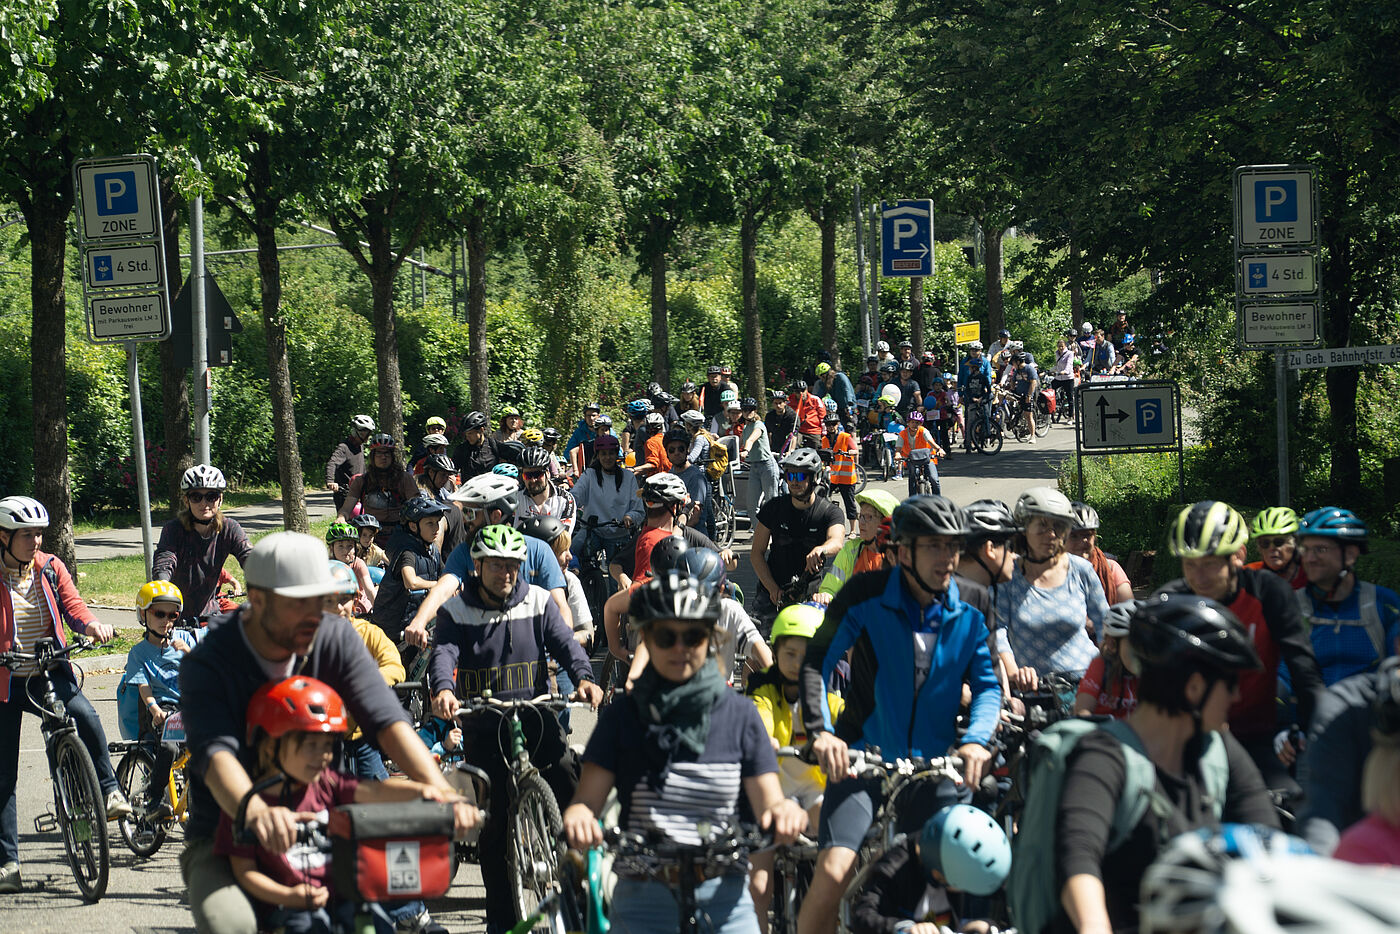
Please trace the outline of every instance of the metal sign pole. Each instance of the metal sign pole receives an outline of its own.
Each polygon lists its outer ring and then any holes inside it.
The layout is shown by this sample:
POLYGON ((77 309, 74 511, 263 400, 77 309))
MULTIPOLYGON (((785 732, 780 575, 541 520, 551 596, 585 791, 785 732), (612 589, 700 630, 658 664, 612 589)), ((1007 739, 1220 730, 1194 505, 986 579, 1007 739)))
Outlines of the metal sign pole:
POLYGON ((863 209, 861 203, 860 186, 858 182, 854 187, 853 196, 853 213, 855 224, 855 244, 857 281, 859 300, 862 345, 864 355, 868 356, 872 353, 873 343, 871 338, 868 300, 865 273, 865 257, 863 235, 863 209))
POLYGON ((145 566, 145 580, 151 579, 154 550, 154 541, 148 480, 137 348, 137 342, 127 342, 126 346, 129 392, 132 415, 133 468, 136 477, 145 566))
POLYGON ((190 215, 191 266, 190 277, 191 300, 192 372, 195 395, 195 410, 196 462, 203 464, 210 464, 210 412, 205 283, 203 212, 202 196, 196 195, 191 202, 190 215))
POLYGON ((870 305, 872 336, 872 341, 877 343, 883 339, 879 306, 881 251, 883 247, 879 240, 880 217, 878 205, 872 204, 870 208, 870 287, 870 305))
POLYGON ((1287 408, 1287 353, 1279 349, 1275 354, 1277 439, 1279 472, 1279 505, 1286 506, 1290 503, 1290 473, 1287 408))

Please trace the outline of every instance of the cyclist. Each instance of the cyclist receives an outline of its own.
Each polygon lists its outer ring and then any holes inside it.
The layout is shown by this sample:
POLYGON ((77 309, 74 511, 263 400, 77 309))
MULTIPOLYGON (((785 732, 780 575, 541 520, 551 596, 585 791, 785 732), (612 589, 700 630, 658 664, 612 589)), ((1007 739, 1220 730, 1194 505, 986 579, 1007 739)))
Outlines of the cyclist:
MULTIPOLYGON (((420 799, 445 800, 441 788, 412 781, 364 781, 334 769, 336 746, 349 729, 345 703, 332 687, 312 677, 297 676, 278 682, 265 682, 251 697, 246 714, 251 740, 258 757, 257 779, 281 776, 283 782, 259 794, 265 808, 282 807, 304 819, 343 804, 410 801, 420 799)), ((285 851, 272 845, 235 843, 232 817, 222 814, 216 835, 213 853, 228 858, 234 879, 249 899, 257 904, 261 926, 291 932, 328 932, 352 929, 356 903, 333 897, 330 889, 331 863, 327 855, 314 847, 298 846, 285 851)), ((377 932, 394 930, 394 921, 381 905, 370 906, 377 932)))
POLYGON ((679 396, 676 406, 678 414, 682 414, 687 411, 697 411, 704 415, 702 404, 696 382, 687 378, 679 387, 679 396))
POLYGON ((600 436, 613 433, 613 421, 611 417, 605 413, 601 413, 598 417, 595 423, 595 428, 600 436))
POLYGON ((375 429, 375 423, 369 415, 356 415, 351 420, 349 435, 336 447, 326 465, 326 486, 332 493, 336 510, 343 504, 346 489, 352 477, 364 472, 364 457, 363 448, 375 429))
POLYGON ((451 458, 446 453, 433 453, 423 459, 419 487, 431 497, 445 503, 449 501, 450 494, 456 490, 458 485, 455 480, 456 467, 451 458))
POLYGON ((559 431, 552 427, 547 427, 542 430, 542 447, 550 457, 550 479, 557 481, 565 477, 563 464, 557 452, 558 445, 561 437, 559 431))
MULTIPOLYGON (((942 496, 917 496, 903 501, 893 514, 893 540, 898 543, 898 567, 864 575, 841 589, 808 646, 801 674, 801 703, 812 750, 828 778, 819 831, 820 856, 799 917, 799 929, 806 934, 834 931, 836 908, 870 824, 878 796, 879 780, 850 780, 848 745, 877 745, 883 758, 941 755, 956 744, 969 786, 978 786, 991 755, 988 746, 997 723, 1002 697, 989 653, 985 619, 981 613, 961 600, 953 575, 966 529, 960 511, 942 496), (850 649, 852 674, 861 673, 839 718, 833 718, 826 702, 826 681, 850 649), (971 690, 969 722, 960 740, 955 729, 965 681, 971 690)), ((909 832, 962 793, 952 785, 928 782, 914 786, 898 811, 896 830, 909 832)))
POLYGON ((369 462, 364 473, 352 478, 345 500, 338 511, 339 517, 348 521, 356 505, 360 505, 363 511, 375 516, 382 524, 377 538, 382 543, 386 541, 400 520, 399 512, 402 504, 418 495, 418 486, 411 472, 404 468, 397 460, 397 443, 390 435, 381 433, 371 440, 369 462))
POLYGON ((915 376, 918 365, 914 360, 905 360, 899 364, 899 372, 897 381, 895 385, 900 389, 901 395, 899 410, 901 414, 906 416, 916 409, 920 408, 924 393, 915 376))
MULTIPOLYGON (((422 601, 404 633, 404 639, 419 648, 427 647, 430 640, 428 625, 445 602, 457 593, 472 570, 471 544, 479 530, 488 524, 512 524, 520 488, 516 480, 495 474, 483 474, 467 482, 452 498, 461 509, 465 523, 466 539, 448 555, 442 572, 422 601)), ((567 605, 566 582, 551 549, 543 541, 531 538, 526 540, 528 554, 523 570, 529 582, 548 590, 565 621, 572 625, 572 616, 567 605)))
MULTIPOLYGON (((182 708, 188 740, 191 807, 180 864, 197 930, 226 934, 253 934, 259 927, 253 908, 236 883, 228 859, 214 852, 213 839, 221 812, 233 816, 256 775, 261 774, 256 749, 249 745, 246 710, 257 688, 298 674, 321 680, 337 691, 369 740, 395 762, 409 778, 438 788, 449 801, 460 802, 408 721, 406 713, 380 673, 348 619, 322 611, 322 598, 341 587, 330 574, 321 541, 297 532, 276 532, 258 541, 245 568, 249 601, 222 620, 182 662, 180 680, 182 708)), ((296 842, 297 811, 255 797, 248 802, 245 824, 263 849, 285 853, 296 842)), ((478 823, 478 811, 459 802, 454 808, 458 833, 465 833, 478 823)))
POLYGON ((716 436, 705 428, 705 418, 697 408, 679 413, 677 425, 667 431, 668 436, 678 428, 684 430, 689 441, 686 459, 690 464, 703 464, 708 460, 712 443, 716 440, 716 436))
POLYGON ((357 531, 358 539, 355 551, 356 557, 367 565, 372 580, 377 585, 382 578, 383 572, 387 564, 387 555, 379 545, 375 543, 375 538, 380 528, 379 520, 368 513, 362 513, 350 519, 350 523, 357 531), (378 576, 374 573, 378 570, 378 576))
MULTIPOLYGON (((322 597, 322 610, 349 619, 368 652, 374 660, 385 683, 392 687, 406 679, 406 670, 398 648, 381 629, 355 610, 355 577, 346 565, 333 559, 328 562, 328 571, 339 586, 337 592, 322 597)), ((342 760, 346 769, 358 777, 377 780, 386 780, 389 776, 379 751, 364 739, 362 730, 352 722, 350 733, 342 749, 342 760)))
POLYGON ((1023 415, 1028 427, 1028 439, 1031 444, 1036 443, 1035 425, 1036 395, 1039 388, 1039 374, 1031 354, 1027 352, 1011 354, 1011 391, 1024 403, 1023 415))
POLYGON ((689 460, 690 436, 685 428, 678 426, 667 431, 663 439, 667 459, 670 463, 670 471, 685 484, 689 500, 684 514, 687 525, 699 528, 712 538, 714 533, 713 514, 710 483, 703 463, 694 463, 689 460))
POLYGON ((1096 510, 1087 503, 1076 501, 1071 504, 1074 514, 1074 521, 1068 539, 1069 551, 1089 562, 1093 567, 1109 603, 1115 604, 1133 599, 1132 586, 1126 573, 1116 559, 1099 548, 1096 541, 1100 520, 1096 510))
POLYGON ((1251 541, 1259 552, 1261 560, 1246 565, 1247 569, 1271 571, 1290 583, 1294 590, 1299 590, 1306 586, 1308 580, 1302 566, 1302 556, 1297 546, 1298 516, 1292 508, 1279 506, 1266 508, 1256 515, 1251 524, 1251 541))
POLYGON ((207 633, 208 629, 175 629, 183 604, 183 597, 175 585, 162 581, 150 581, 142 586, 136 597, 137 616, 143 627, 143 638, 128 651, 124 674, 118 687, 118 706, 122 735, 129 739, 139 739, 156 744, 157 749, 144 799, 132 804, 151 821, 169 820, 173 815, 170 802, 166 800, 170 771, 179 753, 179 743, 161 743, 162 728, 170 710, 178 709, 180 698, 178 671, 182 659, 207 633))
MULTIPOLYGON (((742 427, 740 433, 740 459, 748 465, 750 515, 755 515, 768 500, 778 494, 778 468, 767 420, 758 418, 756 398, 748 397, 742 401, 742 427)), ((774 413, 770 412, 768 418, 772 419, 774 413)))
POLYGON ((447 444, 446 435, 447 428, 445 420, 438 416, 432 416, 427 419, 424 426, 424 438, 413 450, 408 459, 409 463, 416 466, 427 454, 427 436, 442 436, 444 449, 447 444))
MULTIPOLYGON (((568 669, 578 686, 577 697, 596 707, 602 699, 588 658, 546 590, 530 584, 521 570, 527 555, 526 538, 509 524, 483 526, 470 544, 475 570, 458 593, 438 610, 430 668, 434 715, 455 722, 463 699, 487 694, 502 700, 519 700, 549 693, 546 651, 568 669)), ((486 891, 488 930, 503 932, 518 922, 505 861, 493 856, 506 851, 510 791, 508 753, 512 743, 506 719, 488 714, 461 721, 467 761, 484 769, 492 779, 489 818, 479 838, 480 853, 493 855, 479 862, 486 891)), ((535 716, 521 719, 532 761, 562 804, 572 798, 579 768, 557 717, 535 716)))
POLYGON ((1073 365, 1075 357, 1073 348, 1065 339, 1057 340, 1055 366, 1053 371, 1051 387, 1057 397, 1057 405, 1063 407, 1062 417, 1073 421, 1073 403, 1075 383, 1073 365))
POLYGON ((857 506, 854 492, 858 479, 857 469, 858 449, 854 437, 843 427, 840 416, 835 412, 828 412, 823 423, 826 432, 821 441, 821 449, 831 452, 827 477, 832 492, 840 495, 844 503, 847 522, 854 528, 857 517, 857 506))
POLYGON ((966 410, 964 446, 969 452, 972 448, 971 441, 975 425, 988 426, 994 381, 990 363, 983 357, 983 347, 980 341, 973 341, 968 344, 968 356, 959 364, 957 386, 966 410))
POLYGON ((452 454, 459 476, 464 483, 472 478, 491 471, 498 463, 514 463, 515 457, 506 447, 487 435, 488 418, 483 412, 471 411, 463 419, 463 433, 461 442, 452 454))
POLYGON ((1107 338, 1103 330, 1100 329, 1094 332, 1095 339, 1090 354, 1087 358, 1092 376, 1106 376, 1111 373, 1115 365, 1116 353, 1112 344, 1107 338))
POLYGON ((1278 728, 1277 689, 1280 661, 1285 663, 1297 703, 1297 720, 1305 732, 1311 723, 1312 711, 1324 685, 1296 600, 1288 584, 1270 572, 1248 570, 1242 567, 1249 530, 1242 516, 1226 503, 1204 500, 1182 510, 1170 528, 1168 542, 1171 552, 1181 559, 1183 577, 1164 586, 1159 592, 1192 593, 1224 603, 1243 624, 1252 638, 1263 667, 1240 678, 1239 698, 1229 710, 1230 731, 1250 753, 1269 787, 1295 796, 1300 790, 1274 752, 1274 738, 1278 728))
POLYGON ((1260 659, 1243 624, 1226 608, 1212 600, 1186 595, 1157 595, 1132 617, 1129 642, 1141 669, 1137 707, 1125 722, 1141 743, 1135 755, 1146 755, 1156 769, 1151 805, 1123 844, 1109 852, 1109 833, 1128 778, 1127 753, 1117 737, 1103 729, 1083 735, 1069 754, 1059 802, 1053 848, 1059 911, 1049 931, 1102 932, 1137 929, 1140 881, 1168 838, 1194 828, 1215 826, 1220 821, 1258 824, 1277 829, 1279 820, 1258 772, 1230 730, 1223 729, 1242 674, 1260 669, 1260 659), (1222 761, 1229 772, 1223 800, 1213 796, 1211 775, 1222 761))
POLYGON ((797 380, 792 385, 788 402, 794 412, 801 445, 813 449, 818 449, 823 432, 822 423, 826 413, 825 406, 820 399, 808 391, 808 384, 803 380, 797 380))
POLYGON ((574 496, 567 490, 550 479, 549 470, 550 455, 540 446, 525 449, 521 457, 520 475, 523 485, 518 497, 515 513, 517 525, 532 516, 548 515, 558 519, 565 529, 572 534, 576 519, 576 504, 574 496))
POLYGON ((909 496, 919 495, 919 478, 927 477, 934 495, 939 494, 941 490, 937 468, 937 457, 946 453, 937 443, 924 424, 924 415, 921 410, 915 409, 909 413, 906 426, 899 432, 900 454, 906 465, 909 496))
POLYGON ((788 406, 788 396, 778 388, 770 391, 771 408, 764 418, 765 425, 768 430, 770 445, 776 460, 792 448, 797 426, 796 413, 788 406))
POLYGON ((1334 858, 1360 863, 1400 866, 1400 728, 1400 679, 1391 665, 1386 692, 1374 707, 1374 746, 1364 760, 1360 799, 1369 814, 1341 834, 1334 858))
POLYGON ((1121 350, 1125 341, 1131 338, 1131 330, 1127 320, 1126 310, 1120 309, 1115 312, 1115 321, 1108 330, 1107 335, 1116 350, 1121 350))
POLYGON ((192 621, 219 610, 217 599, 219 573, 230 555, 244 566, 251 549, 248 538, 236 520, 223 514, 220 507, 227 482, 218 469, 208 465, 193 465, 181 477, 182 506, 176 518, 163 527, 155 551, 152 567, 152 578, 174 583, 184 596, 183 618, 192 621))
POLYGON ((1123 647, 1129 634, 1131 616, 1143 605, 1142 601, 1131 600, 1114 604, 1105 615, 1104 632, 1100 653, 1090 665, 1080 682, 1075 699, 1073 709, 1076 716, 1109 716, 1119 719, 1125 718, 1137 706, 1137 688, 1136 661, 1129 659, 1123 647))
POLYGON ((492 432, 491 438, 498 443, 517 442, 522 440, 521 436, 524 430, 524 419, 519 409, 513 406, 507 406, 502 409, 496 432, 492 432))
POLYGON ((593 459, 593 446, 598 434, 596 428, 597 417, 602 413, 599 402, 589 402, 583 408, 582 417, 575 427, 565 445, 565 458, 572 467, 572 476, 580 475, 593 459))
POLYGON ((538 448, 542 446, 544 438, 542 429, 533 427, 527 427, 522 430, 518 439, 523 449, 538 448))
POLYGON ((413 619, 426 591, 431 590, 442 573, 443 559, 436 542, 439 526, 450 507, 420 495, 403 506, 403 522, 388 542, 389 565, 369 614, 369 619, 396 643, 402 639, 406 625, 413 619))
MULTIPOLYGON (((998 340, 992 343, 987 352, 989 357, 994 361, 1001 356, 1004 351, 1008 350, 1012 342, 1010 329, 1003 328, 998 331, 998 340)), ((1000 365, 996 363, 993 364, 1000 370, 1000 365)))
POLYGON ((991 648, 1003 690, 1009 696, 1009 672, 1015 669, 1014 655, 997 650, 998 622, 996 614, 996 593, 999 586, 1012 579, 1015 555, 1010 546, 1021 530, 1006 504, 998 500, 983 499, 975 501, 961 510, 967 531, 955 578, 959 584, 960 592, 972 597, 985 596, 987 625, 992 637, 991 648))
POLYGON ((958 921, 976 911, 965 895, 984 896, 994 893, 1006 879, 1011 865, 1011 847, 1002 828, 985 812, 968 805, 950 805, 931 817, 917 835, 911 833, 880 857, 871 871, 866 885, 851 902, 851 929, 854 934, 885 934, 890 931, 930 934, 954 929, 971 934, 984 934, 997 929, 984 920, 958 921))
POLYGON ((770 621, 786 603, 806 601, 806 589, 802 581, 817 582, 827 560, 835 555, 844 544, 845 530, 841 510, 828 500, 816 495, 817 480, 823 466, 816 451, 803 447, 787 455, 783 462, 784 477, 788 486, 788 494, 774 497, 759 510, 755 521, 750 553, 750 560, 759 583, 753 604, 755 616, 770 621), (801 594, 790 592, 796 587, 802 590, 801 594))
POLYGON ((1041 677, 1052 672, 1067 672, 1077 682, 1094 658, 1108 604, 1092 564, 1068 552, 1066 542, 1075 516, 1068 498, 1054 487, 1031 487, 1018 498, 1012 514, 1021 530, 1011 579, 996 588, 997 647, 1004 660, 1010 659, 1008 670, 1013 689, 1035 691, 1041 677), (1086 629, 1086 621, 1092 628, 1092 637, 1086 629))
MULTIPOLYGON (((602 539, 609 560, 627 542, 629 529, 640 526, 644 520, 644 511, 638 499, 638 483, 635 473, 619 466, 620 456, 619 443, 613 435, 602 435, 595 441, 593 460, 575 482, 572 491, 575 501, 577 515, 581 517, 583 526, 602 539), (622 527, 593 528, 608 522, 620 522, 622 527)), ((584 536, 576 540, 579 547, 590 546, 584 536)))
POLYGON ((667 428, 674 424, 678 415, 674 405, 679 399, 668 392, 657 381, 652 381, 647 387, 647 398, 653 403, 653 410, 662 414, 667 428))
POLYGON ((1138 366, 1141 359, 1141 354, 1136 343, 1134 334, 1129 333, 1124 336, 1122 346, 1116 350, 1116 363, 1114 371, 1117 374, 1130 377, 1136 375, 1138 366))
POLYGON ((724 411, 723 402, 720 397, 723 392, 730 388, 724 380, 723 375, 723 369, 720 365, 712 364, 707 369, 707 380, 705 385, 699 388, 699 398, 703 412, 712 428, 723 419, 724 411))
POLYGON ((850 378, 839 366, 832 362, 824 361, 817 365, 815 372, 817 376, 825 382, 829 395, 836 401, 837 413, 843 425, 850 426, 854 424, 855 390, 850 378))
POLYGON ((446 456, 448 445, 448 438, 440 432, 432 432, 422 437, 420 443, 411 455, 408 461, 412 473, 416 476, 420 476, 424 473, 427 459, 433 455, 441 455, 446 456))
MULTIPOLYGON (((641 484, 641 497, 645 510, 645 522, 630 554, 625 554, 625 550, 618 552, 609 566, 610 574, 624 587, 630 587, 633 580, 640 580, 650 576, 650 563, 652 551, 659 541, 679 533, 692 544, 720 551, 717 545, 701 532, 680 522, 680 517, 690 504, 689 492, 684 482, 674 474, 664 472, 651 475, 641 484)), ((733 566, 732 553, 725 549, 721 554, 727 566, 733 566)))
POLYGON ((1096 342, 1094 329, 1091 323, 1086 321, 1082 323, 1077 344, 1077 356, 1086 362, 1091 360, 1096 342))
POLYGON ((332 522, 325 535, 329 558, 344 564, 351 569, 357 582, 357 595, 354 602, 357 613, 362 614, 367 613, 374 604, 378 588, 370 578, 368 567, 356 554, 356 545, 359 539, 359 531, 349 523, 337 520, 332 522))
MULTIPOLYGON (((775 756, 754 705, 727 687, 715 666, 707 663, 720 610, 716 593, 673 571, 639 588, 632 603, 631 618, 649 652, 650 662, 630 693, 604 710, 585 752, 583 770, 573 802, 564 813, 564 829, 570 845, 581 850, 603 843, 598 818, 615 787, 622 807, 621 825, 628 831, 657 836, 670 844, 699 845, 698 824, 724 825, 737 819, 737 803, 742 790, 761 826, 773 831, 777 844, 791 843, 806 826, 806 813, 781 793, 775 756)), ((612 897, 611 924, 621 934, 647 934, 677 927, 677 910, 672 888, 679 884, 678 873, 663 866, 624 866, 612 897)), ((731 866, 700 872, 693 881, 697 907, 719 933, 749 934, 758 930, 741 858, 731 866)))

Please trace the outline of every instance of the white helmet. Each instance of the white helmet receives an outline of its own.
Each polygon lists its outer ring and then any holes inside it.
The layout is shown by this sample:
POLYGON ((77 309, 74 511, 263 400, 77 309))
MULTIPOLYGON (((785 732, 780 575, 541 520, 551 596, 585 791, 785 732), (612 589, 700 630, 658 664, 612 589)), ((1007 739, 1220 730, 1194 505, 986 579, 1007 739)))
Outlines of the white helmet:
POLYGON ((1024 527, 1033 516, 1040 515, 1063 520, 1071 524, 1075 522, 1075 515, 1070 502, 1066 496, 1056 488, 1047 486, 1039 486, 1030 488, 1023 492, 1016 502, 1013 511, 1014 519, 1024 527))
POLYGON ((682 423, 689 427, 695 427, 703 425, 705 421, 704 413, 698 410, 688 410, 679 414, 679 418, 682 423))
POLYGON ((445 435, 438 433, 431 433, 423 437, 422 442, 424 446, 447 445, 449 442, 445 435))
POLYGON ((968 349, 971 351, 980 351, 984 350, 984 344, 979 340, 975 340, 968 343, 968 349))
POLYGON ((12 531, 23 528, 43 529, 48 527, 50 520, 45 507, 38 501, 29 497, 16 495, 0 499, 0 528, 12 531))
POLYGON ((664 427, 665 423, 665 418, 660 412, 649 412, 644 418, 644 424, 648 427, 655 429, 664 427))
POLYGON ((354 430, 365 430, 373 432, 376 426, 372 418, 367 415, 356 415, 351 420, 351 425, 354 430))
POLYGON ((1104 616, 1103 631, 1104 637, 1116 637, 1123 638, 1128 636, 1130 627, 1130 620, 1137 609, 1143 605, 1144 601, 1135 599, 1113 604, 1104 616))
POLYGON ((210 465, 197 464, 187 469, 181 478, 180 487, 183 492, 195 489, 224 490, 228 487, 226 479, 220 470, 210 465))
POLYGON ((1093 327, 1091 323, 1086 321, 1081 326, 1081 330, 1083 334, 1089 334, 1093 333, 1093 327))
POLYGON ((689 494, 684 482, 675 474, 668 472, 660 472, 647 477, 642 483, 641 495, 644 502, 671 505, 681 504, 687 501, 689 494))
POLYGON ((521 487, 518 480, 495 473, 485 473, 467 480, 461 488, 449 495, 450 500, 461 503, 464 507, 479 508, 500 502, 516 496, 521 487))
POLYGON ((897 406, 900 402, 902 398, 901 390, 895 385, 891 383, 885 385, 880 394, 882 398, 888 399, 891 405, 897 406))
POLYGON ((890 349, 888 342, 884 341, 879 341, 876 346, 877 352, 888 352, 890 349))

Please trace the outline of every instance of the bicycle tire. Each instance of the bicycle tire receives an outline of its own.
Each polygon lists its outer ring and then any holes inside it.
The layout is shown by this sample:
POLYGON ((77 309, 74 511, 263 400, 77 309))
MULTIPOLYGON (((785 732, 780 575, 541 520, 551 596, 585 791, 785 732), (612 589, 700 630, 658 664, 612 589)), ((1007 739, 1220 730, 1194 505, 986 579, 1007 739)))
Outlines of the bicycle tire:
POLYGON ((733 543, 735 530, 735 512, 733 500, 726 496, 715 499, 714 516, 716 537, 715 541, 721 549, 730 547, 733 543))
POLYGON ((885 483, 891 480, 893 472, 893 456, 887 447, 882 447, 881 454, 882 479, 885 483))
POLYGON ((982 442, 980 446, 981 450, 984 455, 991 456, 1000 453, 1004 444, 1004 434, 1000 427, 993 425, 989 430, 989 434, 982 442))
POLYGON ((864 465, 856 464, 856 471, 857 481, 852 494, 860 494, 866 487, 868 479, 864 465))
POLYGON ((149 792, 155 766, 155 757, 144 748, 137 746, 127 750, 118 764, 117 775, 119 786, 134 810, 130 817, 117 819, 119 831, 126 846, 139 858, 148 859, 159 851, 167 836, 167 828, 161 824, 148 821, 137 815, 141 808, 138 804, 149 792))
POLYGON ((68 860, 84 901, 94 903, 101 899, 107 888, 110 865, 110 850, 105 803, 91 757, 76 732, 60 735, 53 748, 51 758, 56 815, 68 860))
POLYGON ((1051 414, 1040 405, 1036 405, 1034 420, 1036 437, 1042 438, 1048 435, 1051 425, 1051 414))
POLYGON ((510 809, 510 825, 511 843, 507 850, 508 874, 511 879, 518 918, 527 918, 551 892, 563 886, 560 878, 558 842, 562 829, 562 819, 553 792, 538 772, 530 772, 518 778, 517 793, 510 809))

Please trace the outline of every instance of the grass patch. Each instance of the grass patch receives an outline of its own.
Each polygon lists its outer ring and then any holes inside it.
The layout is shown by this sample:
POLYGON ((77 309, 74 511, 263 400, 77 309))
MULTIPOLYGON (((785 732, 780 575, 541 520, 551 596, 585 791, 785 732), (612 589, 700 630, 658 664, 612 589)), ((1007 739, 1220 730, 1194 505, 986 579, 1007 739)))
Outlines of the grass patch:
MULTIPOLYGON (((111 558, 93 562, 84 562, 79 565, 77 586, 86 603, 133 608, 136 594, 146 582, 144 558, 137 556, 111 558)), ((323 538, 333 518, 326 518, 312 522, 309 533, 318 538, 323 538)), ((237 561, 229 560, 224 567, 238 582, 241 590, 244 583, 243 572, 237 561)), ((251 536, 254 543, 272 531, 251 536)))
MULTIPOLYGON (((117 529, 138 527, 140 523, 140 514, 137 510, 98 508, 86 517, 75 516, 73 527, 75 536, 117 529)), ((276 483, 225 491, 223 508, 230 509, 259 504, 280 498, 280 488, 276 483)), ((164 519, 154 520, 157 534, 164 519)), ((164 504, 163 496, 158 502, 164 504)), ((155 512, 159 514, 158 507, 155 512)))

